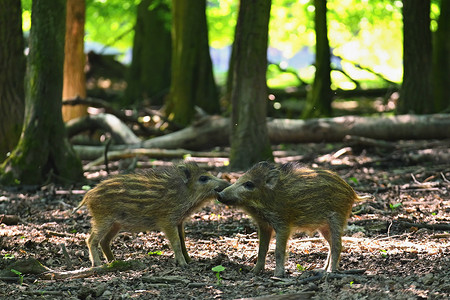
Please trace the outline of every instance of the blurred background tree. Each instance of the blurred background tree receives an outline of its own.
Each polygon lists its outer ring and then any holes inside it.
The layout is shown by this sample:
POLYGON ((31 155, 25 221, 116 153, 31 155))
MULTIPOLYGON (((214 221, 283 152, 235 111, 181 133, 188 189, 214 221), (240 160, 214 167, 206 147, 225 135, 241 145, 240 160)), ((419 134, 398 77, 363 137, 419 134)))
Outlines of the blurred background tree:
MULTIPOLYGON (((450 111, 450 105, 448 88, 450 85, 450 29, 450 1, 441 0, 439 9, 440 13, 437 25, 437 29, 434 36, 433 51, 433 72, 432 76, 433 86, 433 94, 435 101, 434 112, 450 111)), ((435 6, 434 10, 438 10, 435 6)))
POLYGON ((21 23, 21 1, 11 0, 0 1, 0 64, 1 68, 0 77, 0 163, 4 160, 9 152, 13 150, 16 144, 19 139, 23 124, 24 104, 24 85, 25 67, 26 63, 24 53, 24 43, 21 23))
POLYGON ((233 59, 230 70, 233 74, 230 88, 232 105, 230 142, 231 146, 230 155, 230 164, 233 169, 246 169, 259 161, 273 159, 268 134, 266 122, 267 110, 267 99, 268 95, 266 81, 268 30, 270 15, 271 0, 260 0, 256 1, 240 1, 239 14, 233 47, 233 59))
POLYGON ((173 17, 172 28, 172 71, 170 92, 166 104, 166 111, 169 117, 177 124, 185 126, 191 123, 195 115, 195 106, 199 107, 208 113, 212 114, 220 112, 217 87, 213 76, 212 63, 209 51, 208 31, 205 12, 206 6, 206 0, 202 0, 190 2, 181 0, 173 0, 172 5, 172 13, 173 17))
MULTIPOLYGON (((87 95, 100 95, 117 108, 124 109, 154 105, 165 110, 172 122, 182 127, 190 125, 195 120, 196 106, 211 114, 226 112, 238 124, 245 124, 242 132, 232 131, 232 142, 235 146, 244 141, 241 147, 233 147, 232 156, 237 165, 244 166, 250 163, 237 164, 239 155, 246 153, 248 162, 270 156, 265 138, 253 140, 253 136, 265 136, 263 125, 255 128, 254 124, 263 124, 265 116, 318 117, 355 113, 348 107, 369 107, 357 113, 369 115, 386 115, 405 112, 424 113, 445 111, 449 105, 446 90, 448 83, 448 31, 448 2, 440 0, 415 1, 411 0, 330 0, 326 1, 300 0, 272 0, 269 27, 251 25, 255 20, 246 21, 249 25, 237 28, 239 0, 205 0, 192 2, 176 0, 86 0, 85 50, 91 58, 86 66, 89 74, 96 70, 109 70, 110 74, 100 73, 87 79, 87 95), (267 51, 260 55, 261 39, 252 40, 255 35, 267 35, 267 51), (234 32, 255 30, 244 42, 234 32), (415 36, 408 33, 415 27, 420 25, 420 33, 415 36), (242 50, 242 45, 247 42, 252 55, 242 50), (257 156, 247 151, 252 147, 259 150, 257 156), (171 29, 171 39, 167 37, 169 24, 171 29), (422 35, 422 45, 416 43, 422 35), (418 5, 425 5, 420 9, 413 9, 418 5), (308 106, 321 109, 308 110, 308 106)), ((31 0, 22 0, 23 11, 22 15, 24 35, 29 36, 31 0)))
POLYGON ((423 113, 430 113, 434 111, 434 105, 432 95, 431 77, 432 55, 432 42, 430 24, 430 10, 431 4, 430 0, 403 0, 403 62, 404 70, 402 87, 397 109, 398 114, 414 113, 418 114, 423 113))
MULTIPOLYGON (((64 74, 62 99, 72 99, 78 96, 82 98, 86 97, 85 59, 84 46, 85 9, 85 0, 67 0, 66 27, 64 57, 64 74)), ((62 108, 63 120, 64 122, 87 115, 87 105, 81 104, 75 106, 65 105, 62 108)))
POLYGON ((139 104, 144 101, 148 105, 162 105, 164 98, 169 92, 171 71, 171 26, 172 22, 170 0, 143 0, 137 7, 137 15, 134 30, 134 35, 132 53, 132 61, 127 76, 127 86, 125 93, 123 104, 127 106, 139 104))
POLYGON ((315 69, 314 79, 310 93, 308 95, 306 106, 302 117, 307 118, 324 116, 328 117, 332 115, 332 109, 331 105, 332 101, 331 80, 330 75, 331 71, 330 50, 328 39, 327 14, 327 0, 315 0, 314 3, 315 12, 314 17, 316 40, 315 48, 316 52, 314 65, 315 69))
POLYGON ((70 145, 66 136, 64 124, 62 120, 61 103, 63 80, 64 49, 66 0, 41 0, 32 2, 31 29, 29 40, 30 51, 28 57, 25 91, 25 113, 23 125, 23 132, 17 145, 10 155, 3 163, 0 168, 0 181, 6 185, 21 184, 31 185, 42 184, 48 180, 53 180, 65 182, 72 182, 82 178, 82 168, 81 163, 70 145))

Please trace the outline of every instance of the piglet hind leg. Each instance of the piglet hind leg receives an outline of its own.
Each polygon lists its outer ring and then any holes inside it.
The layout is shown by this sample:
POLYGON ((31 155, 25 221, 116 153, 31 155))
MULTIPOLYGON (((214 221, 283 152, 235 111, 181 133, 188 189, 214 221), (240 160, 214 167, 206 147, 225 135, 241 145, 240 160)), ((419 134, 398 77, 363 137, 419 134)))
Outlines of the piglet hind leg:
POLYGON ((319 231, 328 243, 329 245, 329 249, 327 257, 324 268, 325 272, 336 272, 338 268, 341 253, 342 249, 342 239, 341 239, 343 228, 342 222, 339 221, 339 219, 330 219, 329 223, 320 228, 319 231))
POLYGON ((99 239, 96 232, 92 230, 88 238, 86 239, 86 243, 88 247, 89 252, 89 256, 91 263, 92 267, 98 266, 102 264, 101 263, 100 257, 98 251, 98 247, 99 239))
POLYGON ((107 260, 109 262, 115 261, 114 260, 114 256, 112 252, 110 247, 111 243, 114 238, 119 232, 121 227, 119 223, 114 223, 110 228, 109 230, 100 241, 100 245, 104 256, 107 260))

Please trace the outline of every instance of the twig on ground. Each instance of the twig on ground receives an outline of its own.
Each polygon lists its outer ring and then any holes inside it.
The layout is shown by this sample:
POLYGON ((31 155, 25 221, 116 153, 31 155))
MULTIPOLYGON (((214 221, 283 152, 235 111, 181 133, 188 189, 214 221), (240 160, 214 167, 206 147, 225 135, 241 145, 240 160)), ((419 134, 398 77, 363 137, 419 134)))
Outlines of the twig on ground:
POLYGON ((73 267, 72 261, 71 260, 64 243, 61 243, 60 246, 61 249, 66 263, 68 269, 72 269, 73 267))

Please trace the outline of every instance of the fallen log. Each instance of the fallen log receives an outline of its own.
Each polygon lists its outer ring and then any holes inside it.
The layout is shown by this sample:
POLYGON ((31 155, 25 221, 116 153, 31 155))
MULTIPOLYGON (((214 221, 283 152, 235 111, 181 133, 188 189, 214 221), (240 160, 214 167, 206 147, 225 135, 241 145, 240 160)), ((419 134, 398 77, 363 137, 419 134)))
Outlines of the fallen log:
MULTIPOLYGON (((103 109, 105 113, 114 115, 121 120, 126 123, 136 124, 139 128, 143 132, 148 135, 160 135, 163 133, 158 129, 154 129, 147 127, 141 122, 139 120, 137 116, 133 115, 128 115, 124 112, 120 110, 113 108, 110 103, 104 100, 95 98, 88 97, 83 99, 78 96, 72 99, 65 99, 62 103, 62 105, 72 105, 70 106, 79 105, 89 105, 87 106, 103 109)), ((166 122, 170 124, 172 128, 182 128, 170 121, 166 118, 158 111, 147 108, 145 108, 145 113, 152 115, 156 115, 166 122)))
POLYGON ((225 146, 229 144, 230 120, 219 116, 204 117, 198 122, 181 130, 163 136, 157 137, 145 141, 141 144, 145 148, 154 148, 175 149, 182 148, 192 150, 208 149, 217 146, 225 146))
MULTIPOLYGON (((107 160, 111 161, 123 159, 132 158, 139 156, 144 156, 148 157, 162 159, 160 158, 180 159, 184 158, 186 155, 198 157, 228 157, 229 154, 225 152, 201 152, 191 151, 184 149, 145 149, 140 148, 136 149, 129 149, 112 151, 107 153, 107 160)), ((97 155, 90 158, 94 160, 84 166, 83 170, 88 170, 94 166, 98 166, 106 162, 102 154, 102 147, 87 146, 90 152, 89 154, 92 154, 92 151, 97 151, 97 155)), ((89 159, 84 156, 86 147, 86 146, 74 146, 75 150, 82 159, 89 159)))
POLYGON ((268 122, 268 126, 269 136, 272 143, 292 143, 315 142, 335 142, 342 141, 346 135, 356 136, 389 141, 398 140, 429 139, 445 139, 450 138, 450 114, 437 114, 433 115, 403 115, 388 117, 369 117, 347 116, 331 118, 300 120, 274 119, 268 122))
POLYGON ((110 132, 114 141, 119 144, 135 144, 140 143, 141 140, 133 133, 131 129, 118 118, 111 114, 100 113, 96 115, 90 115, 75 119, 71 120, 66 123, 67 133, 69 137, 77 134, 87 130, 97 129, 101 129, 105 131, 110 132))
MULTIPOLYGON (((390 141, 394 140, 423 139, 445 139, 450 138, 450 114, 436 114, 434 115, 402 115, 390 117, 367 117, 347 116, 331 118, 302 120, 286 119, 271 119, 267 123, 270 141, 274 144, 285 143, 330 142, 342 142, 347 135, 390 141)), ((142 145, 145 148, 158 148, 171 149, 182 148, 190 150, 206 149, 212 147, 229 145, 230 120, 216 116, 212 116, 198 123, 176 132, 144 141, 142 145)))
MULTIPOLYGON (((273 144, 286 143, 331 142, 338 142, 343 141, 347 135, 387 141, 419 139, 450 139, 450 114, 436 114, 434 115, 404 115, 389 117, 364 117, 348 116, 332 118, 302 120, 286 119, 270 119, 267 124, 270 139, 273 144)), ((218 146, 229 146, 230 120, 219 116, 212 116, 203 119, 192 125, 176 132, 146 140, 141 143, 131 143, 126 146, 111 146, 111 150, 120 150, 141 148, 152 149, 183 149, 195 151, 209 149, 218 146)), ((99 150, 92 148, 91 159, 99 157, 99 150)))

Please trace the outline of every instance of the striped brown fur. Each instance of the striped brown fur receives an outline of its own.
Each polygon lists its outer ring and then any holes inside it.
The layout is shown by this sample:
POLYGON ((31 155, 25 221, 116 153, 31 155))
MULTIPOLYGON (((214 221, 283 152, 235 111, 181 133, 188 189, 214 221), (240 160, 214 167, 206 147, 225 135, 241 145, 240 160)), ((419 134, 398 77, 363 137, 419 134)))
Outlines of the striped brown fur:
POLYGON ((330 248, 324 269, 329 272, 336 271, 339 261, 342 247, 341 239, 347 220, 351 213, 353 202, 361 199, 347 183, 337 175, 331 171, 307 168, 295 163, 284 164, 278 167, 265 161, 254 166, 237 180, 234 184, 219 193, 219 200, 225 204, 238 206, 245 210, 256 222, 259 229, 259 246, 258 259, 254 269, 255 274, 264 270, 266 256, 273 230, 276 234, 276 248, 275 255, 276 261, 275 276, 284 276, 284 268, 286 245, 291 233, 296 229, 311 234, 318 230, 329 244, 330 248))
POLYGON ((185 163, 177 166, 155 169, 135 174, 118 175, 102 182, 93 189, 87 192, 79 206, 86 205, 92 217, 91 221, 92 227, 91 233, 87 241, 91 262, 93 266, 102 264, 97 249, 99 243, 105 258, 109 261, 115 260, 110 248, 111 241, 120 231, 137 232, 151 230, 158 230, 163 231, 170 242, 177 261, 181 266, 185 266, 190 260, 186 248, 184 240, 185 235, 183 225, 184 220, 208 201, 216 198, 218 192, 230 185, 228 182, 217 178, 201 169, 194 163, 185 163))

